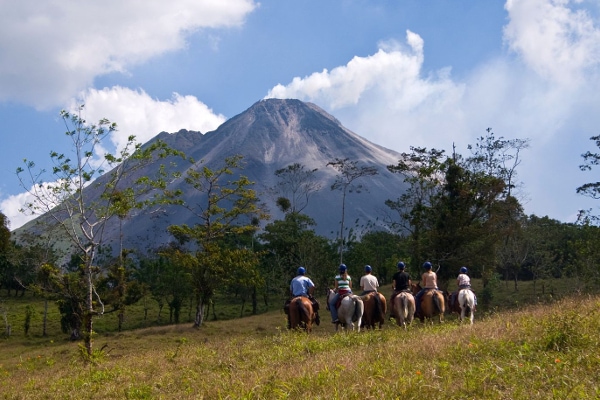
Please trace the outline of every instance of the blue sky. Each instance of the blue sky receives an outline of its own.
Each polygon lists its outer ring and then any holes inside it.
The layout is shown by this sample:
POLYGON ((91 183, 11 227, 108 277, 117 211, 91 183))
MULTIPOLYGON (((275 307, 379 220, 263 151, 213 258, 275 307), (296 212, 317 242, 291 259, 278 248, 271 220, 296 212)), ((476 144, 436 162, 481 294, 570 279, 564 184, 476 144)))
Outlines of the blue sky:
POLYGON ((10 219, 13 230, 28 220, 18 210, 27 198, 14 172, 25 157, 41 168, 49 168, 49 151, 70 151, 57 112, 85 102, 85 119, 93 122, 105 117, 120 125, 109 146, 120 147, 131 133, 143 143, 162 131, 175 132, 182 128, 207 132, 266 97, 293 98, 313 102, 340 120, 345 127, 376 143, 399 152, 408 151, 412 145, 451 151, 453 142, 461 155, 490 126, 497 137, 530 139, 532 146, 523 153, 517 176, 525 185, 520 195, 526 212, 572 223, 579 209, 597 208, 596 202, 575 193, 577 185, 598 180, 598 171, 580 172, 581 153, 598 150, 589 138, 600 133, 600 3, 596 0, 450 0, 347 0, 333 1, 311 0, 172 0, 168 2, 45 0, 0 0, 0 131, 3 142, 0 160, 0 210, 10 219))

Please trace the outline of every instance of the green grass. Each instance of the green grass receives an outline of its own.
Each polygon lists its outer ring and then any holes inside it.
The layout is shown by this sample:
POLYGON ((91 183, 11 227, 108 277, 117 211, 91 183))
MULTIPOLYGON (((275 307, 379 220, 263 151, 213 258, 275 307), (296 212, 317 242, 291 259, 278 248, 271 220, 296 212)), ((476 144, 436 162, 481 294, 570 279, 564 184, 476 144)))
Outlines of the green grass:
MULTIPOLYGON (((443 399, 592 399, 600 397, 600 379, 597 372, 600 365, 600 296, 568 296, 561 294, 562 299, 551 302, 541 298, 536 304, 507 311, 494 304, 489 311, 478 313, 473 326, 459 324, 455 316, 446 316, 445 324, 425 325, 417 322, 406 331, 386 322, 382 330, 336 334, 327 317, 310 335, 285 330, 285 315, 279 310, 235 320, 207 321, 201 329, 193 329, 190 324, 156 326, 116 333, 107 322, 106 331, 95 335, 94 349, 103 349, 93 363, 86 363, 80 355, 79 344, 67 341, 64 334, 57 333, 45 338, 35 334, 26 337, 15 328, 11 337, 0 340, 0 399, 67 399, 71 398, 126 399, 188 398, 199 399, 415 399, 420 398, 443 399)), ((24 311, 28 298, 6 301, 4 306, 24 311)))

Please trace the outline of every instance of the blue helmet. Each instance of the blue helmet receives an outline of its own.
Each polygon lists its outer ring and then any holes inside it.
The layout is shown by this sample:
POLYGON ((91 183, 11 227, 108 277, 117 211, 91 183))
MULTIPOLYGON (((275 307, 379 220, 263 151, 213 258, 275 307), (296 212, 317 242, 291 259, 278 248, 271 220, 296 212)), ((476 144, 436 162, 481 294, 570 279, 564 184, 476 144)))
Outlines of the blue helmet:
POLYGON ((401 261, 399 263, 398 261, 397 268, 400 269, 405 269, 405 263, 401 261))
POLYGON ((468 270, 467 269, 467 268, 463 266, 463 267, 460 268, 460 273, 465 274, 466 274, 468 270))
POLYGON ((428 261, 423 264, 423 268, 426 270, 430 270, 432 268, 432 264, 428 261))
POLYGON ((372 271, 372 267, 370 265, 366 265, 365 268, 365 272, 370 272, 372 271))
POLYGON ((341 272, 345 272, 347 270, 347 266, 345 264, 341 264, 339 267, 339 271, 341 272))
POLYGON ((297 274, 300 275, 304 275, 306 272, 305 268, 301 266, 297 270, 297 274))

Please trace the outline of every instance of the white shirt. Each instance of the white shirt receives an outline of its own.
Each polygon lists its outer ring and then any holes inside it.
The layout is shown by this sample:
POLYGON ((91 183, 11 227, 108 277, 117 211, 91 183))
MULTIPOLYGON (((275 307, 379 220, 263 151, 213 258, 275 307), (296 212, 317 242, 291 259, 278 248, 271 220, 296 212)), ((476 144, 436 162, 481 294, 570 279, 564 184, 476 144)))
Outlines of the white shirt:
POLYGON ((365 291, 376 291, 379 286, 379 284, 377 278, 371 274, 367 274, 367 275, 362 276, 360 280, 360 285, 364 292, 365 291))

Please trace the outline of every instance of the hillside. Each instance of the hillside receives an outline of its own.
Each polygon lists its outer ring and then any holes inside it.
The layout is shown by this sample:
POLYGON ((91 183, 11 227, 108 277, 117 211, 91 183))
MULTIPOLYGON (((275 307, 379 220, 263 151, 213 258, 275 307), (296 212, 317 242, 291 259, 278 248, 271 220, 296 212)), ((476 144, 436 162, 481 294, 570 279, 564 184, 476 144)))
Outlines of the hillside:
POLYGON ((417 323, 405 331, 392 325, 377 331, 334 334, 331 326, 324 326, 312 335, 281 330, 282 313, 278 312, 237 320, 209 322, 201 330, 193 330, 187 325, 152 328, 97 337, 97 347, 104 346, 103 354, 87 367, 79 356, 76 343, 47 339, 25 344, 13 337, 0 342, 0 392, 4 398, 115 398, 148 399, 152 398, 300 399, 462 398, 497 399, 598 398, 600 382, 597 372, 600 361, 597 350, 600 343, 599 297, 571 297, 549 305, 532 306, 518 311, 502 311, 477 320, 474 326, 458 325, 453 318, 441 325, 424 326, 417 323))

